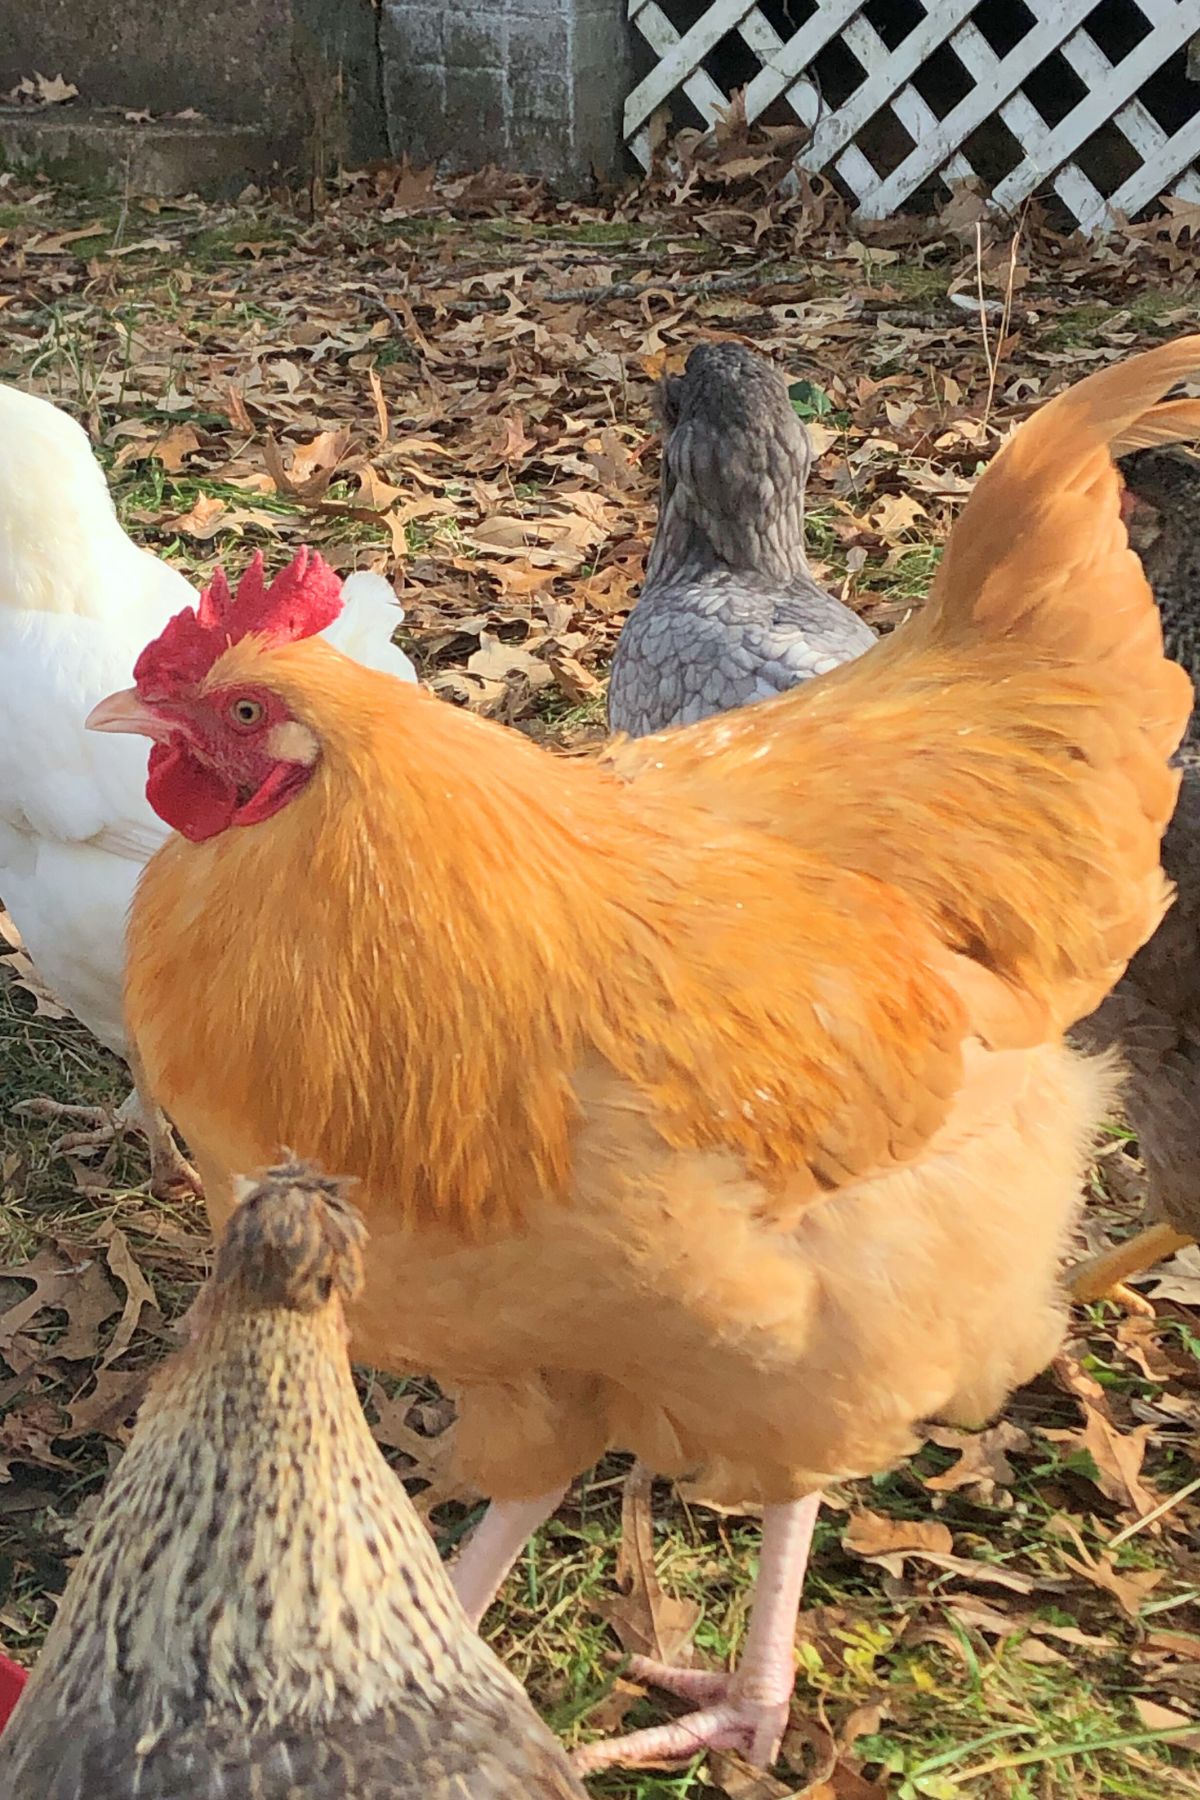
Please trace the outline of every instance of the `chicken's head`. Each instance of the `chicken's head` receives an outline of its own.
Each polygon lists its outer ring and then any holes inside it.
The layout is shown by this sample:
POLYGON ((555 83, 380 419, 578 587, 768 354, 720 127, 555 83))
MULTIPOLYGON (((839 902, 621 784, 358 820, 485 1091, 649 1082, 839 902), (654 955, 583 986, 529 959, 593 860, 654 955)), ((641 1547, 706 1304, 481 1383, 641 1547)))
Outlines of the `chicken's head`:
POLYGON ((135 686, 100 701, 86 720, 90 730, 140 733, 153 739, 146 797, 163 820, 193 841, 203 841, 234 825, 252 825, 274 814, 308 783, 320 753, 313 731, 292 715, 282 697, 257 682, 222 677, 222 660, 230 647, 249 637, 274 646, 312 636, 329 626, 342 610, 341 580, 315 553, 303 548, 286 570, 265 586, 261 554, 257 555, 233 594, 221 570, 201 593, 198 606, 183 609, 143 651, 135 666, 135 686))

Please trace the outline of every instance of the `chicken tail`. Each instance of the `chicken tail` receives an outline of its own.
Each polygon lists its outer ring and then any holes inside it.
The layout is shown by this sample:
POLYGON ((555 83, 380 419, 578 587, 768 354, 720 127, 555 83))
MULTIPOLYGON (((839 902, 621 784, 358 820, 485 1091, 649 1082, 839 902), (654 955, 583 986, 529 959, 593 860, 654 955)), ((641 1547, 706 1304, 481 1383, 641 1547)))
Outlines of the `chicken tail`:
POLYGON ((320 1310, 336 1296, 346 1303, 353 1301, 362 1289, 365 1230, 359 1214, 346 1198, 347 1182, 322 1176, 314 1166, 295 1159, 268 1170, 257 1182, 243 1184, 243 1197, 227 1228, 218 1256, 211 1298, 212 1308, 231 1304, 245 1310, 288 1310, 307 1314, 320 1310))
POLYGON ((1183 398, 1162 402, 1141 415, 1110 444, 1110 451, 1115 458, 1137 451, 1194 442, 1200 438, 1200 398, 1183 398))
MULTIPOLYGON (((1056 781, 1045 758, 1073 770, 1072 787, 1091 824, 1076 845, 1067 813, 1043 846, 1030 823, 1024 848, 1067 883, 1038 955, 1044 980, 1059 961, 1054 1008, 1065 1023, 1084 1014, 1110 987, 1128 958, 1153 932, 1170 898, 1158 861, 1161 837, 1175 805, 1179 777, 1170 764, 1195 702, 1191 679, 1164 654, 1161 619, 1139 559, 1129 546, 1122 514, 1122 484, 1113 454, 1200 436, 1200 401, 1162 398, 1200 368, 1200 335, 1192 335, 1096 373, 1054 399, 1022 426, 983 475, 953 532, 927 608, 911 641, 977 671, 994 696, 993 711, 1009 704, 1009 752, 1022 772, 1021 794, 1044 807, 1048 830, 1056 781), (1063 966, 1072 964, 1077 979, 1062 983, 1063 966)), ((980 932, 993 968, 1005 967, 994 920, 980 932)), ((1025 980, 1041 986, 1026 962, 1025 980)))
POLYGON ((1102 370, 1057 396, 1026 422, 986 469, 953 532, 923 620, 925 632, 947 642, 999 634, 1045 652, 1051 662, 1079 667, 1110 665, 1130 690, 1144 685, 1146 722, 1157 716, 1166 739, 1182 722, 1178 716, 1182 689, 1177 671, 1164 662, 1154 599, 1127 540, 1120 508, 1121 481, 1113 458, 1132 449, 1200 437, 1200 401, 1162 399, 1176 384, 1200 372, 1200 335, 1192 335, 1102 370))

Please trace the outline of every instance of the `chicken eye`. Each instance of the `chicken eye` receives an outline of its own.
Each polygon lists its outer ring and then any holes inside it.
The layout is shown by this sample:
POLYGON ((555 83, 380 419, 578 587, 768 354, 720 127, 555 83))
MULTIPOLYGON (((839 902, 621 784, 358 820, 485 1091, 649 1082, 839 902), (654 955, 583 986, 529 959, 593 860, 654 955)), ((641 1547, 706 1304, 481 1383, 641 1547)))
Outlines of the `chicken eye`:
POLYGON ((229 716, 232 722, 241 729, 250 729, 262 722, 265 710, 263 703, 248 697, 240 697, 232 702, 229 708, 229 716))

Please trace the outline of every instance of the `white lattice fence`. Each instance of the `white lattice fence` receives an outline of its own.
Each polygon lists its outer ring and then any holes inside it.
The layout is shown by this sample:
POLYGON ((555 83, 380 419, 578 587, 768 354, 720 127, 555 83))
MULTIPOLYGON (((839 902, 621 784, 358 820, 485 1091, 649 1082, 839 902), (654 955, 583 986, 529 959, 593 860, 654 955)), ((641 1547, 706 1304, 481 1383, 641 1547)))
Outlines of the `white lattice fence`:
POLYGON ((855 0, 763 0, 760 5, 741 0, 630 0, 630 18, 657 61, 625 105, 625 134, 633 153, 648 167, 653 117, 681 90, 707 125, 728 108, 733 87, 743 87, 747 120, 778 119, 784 105, 811 131, 797 161, 809 171, 836 171, 864 217, 888 217, 935 177, 947 185, 974 177, 984 182, 997 206, 1011 208, 1033 193, 1053 190, 1085 231, 1102 231, 1117 213, 1130 217, 1164 192, 1200 202, 1200 86, 1188 81, 1184 52, 1200 36, 1200 0, 1018 0, 914 0, 888 6, 855 0), (728 70, 750 58, 758 72, 730 80, 728 70), (820 65, 834 57, 832 81, 823 82, 820 65))

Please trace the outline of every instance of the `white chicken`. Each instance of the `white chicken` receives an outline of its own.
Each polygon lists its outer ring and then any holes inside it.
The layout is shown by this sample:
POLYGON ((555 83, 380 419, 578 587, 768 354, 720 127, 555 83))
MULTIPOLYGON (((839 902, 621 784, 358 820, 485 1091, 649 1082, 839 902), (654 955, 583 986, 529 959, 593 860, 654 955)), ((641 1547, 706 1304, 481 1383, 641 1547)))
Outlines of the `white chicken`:
MULTIPOLYGON (((131 1060, 121 1012, 125 920, 140 869, 169 833, 145 800, 145 759, 132 740, 98 737, 83 728, 89 710, 103 695, 128 682, 136 656, 172 615, 198 598, 189 581, 126 536, 86 434, 73 419, 46 400, 0 383, 0 895, 45 983, 106 1047, 131 1060)), ((59 1141, 63 1148, 96 1149, 128 1125, 144 1131, 150 1144, 152 1189, 162 1195, 196 1186, 196 1178, 177 1147, 165 1116, 139 1088, 136 1066, 133 1093, 112 1121, 90 1109, 36 1099, 25 1110, 88 1127, 59 1141)), ((403 615, 386 580, 363 572, 346 579, 344 611, 325 635, 355 661, 415 682, 414 665, 390 640, 403 615)))

